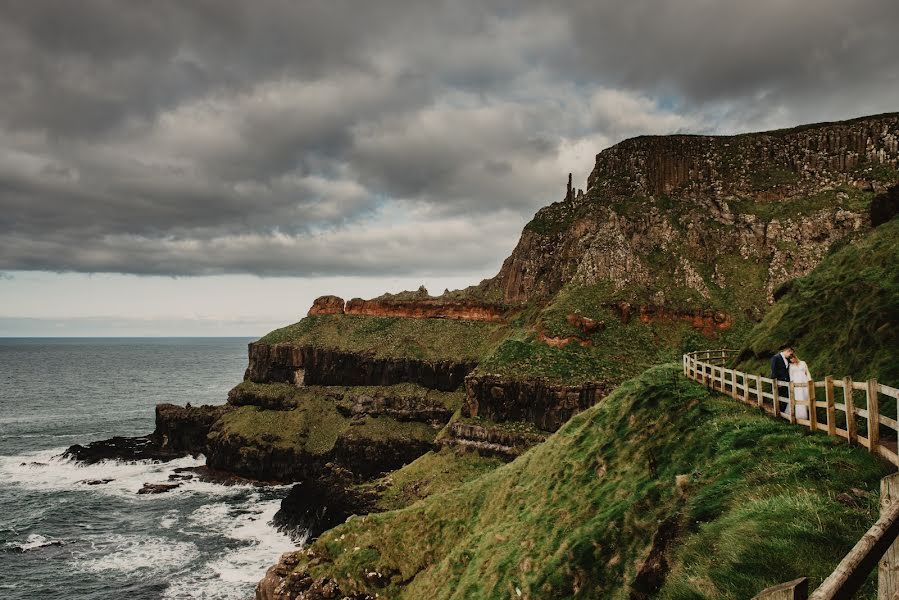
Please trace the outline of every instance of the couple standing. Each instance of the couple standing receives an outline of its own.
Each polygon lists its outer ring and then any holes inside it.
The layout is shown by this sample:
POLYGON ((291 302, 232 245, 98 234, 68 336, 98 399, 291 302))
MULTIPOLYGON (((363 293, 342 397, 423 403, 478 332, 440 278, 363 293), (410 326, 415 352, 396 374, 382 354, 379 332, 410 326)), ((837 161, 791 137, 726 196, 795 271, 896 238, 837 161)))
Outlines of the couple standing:
MULTIPOLYGON (((812 380, 806 361, 799 360, 791 346, 785 345, 780 348, 778 352, 770 358, 771 374, 771 379, 782 382, 798 384, 809 384, 812 380)), ((794 387, 794 399, 797 403, 796 408, 796 419, 809 419, 808 404, 799 404, 799 402, 809 402, 809 389, 806 385, 794 387)), ((781 384, 778 391, 778 395, 781 400, 783 408, 778 407, 778 413, 783 413, 788 409, 789 387, 781 384)))

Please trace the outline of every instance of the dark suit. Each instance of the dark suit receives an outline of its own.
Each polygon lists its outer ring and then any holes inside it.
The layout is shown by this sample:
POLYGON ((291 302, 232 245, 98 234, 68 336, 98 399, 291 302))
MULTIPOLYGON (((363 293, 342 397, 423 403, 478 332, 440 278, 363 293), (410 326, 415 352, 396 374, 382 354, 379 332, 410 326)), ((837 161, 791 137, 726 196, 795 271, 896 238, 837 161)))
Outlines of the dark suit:
MULTIPOLYGON (((781 353, 778 352, 771 357, 770 361, 771 379, 778 381, 789 382, 790 380, 789 367, 781 353)), ((779 412, 783 412, 787 409, 788 405, 787 399, 789 398, 789 386, 779 385, 778 390, 779 399, 783 401, 782 408, 779 406, 779 412)))

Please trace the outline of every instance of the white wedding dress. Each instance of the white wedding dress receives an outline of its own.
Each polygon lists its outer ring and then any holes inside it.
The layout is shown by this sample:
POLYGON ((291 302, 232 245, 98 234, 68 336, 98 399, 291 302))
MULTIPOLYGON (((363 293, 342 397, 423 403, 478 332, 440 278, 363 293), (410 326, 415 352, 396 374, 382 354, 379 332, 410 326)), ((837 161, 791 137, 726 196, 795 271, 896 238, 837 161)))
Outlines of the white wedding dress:
MULTIPOLYGON (((799 404, 802 403, 807 403, 809 399, 809 392, 808 387, 802 387, 796 386, 794 389, 794 399, 796 402, 796 417, 799 419, 809 419, 808 404, 799 404)), ((789 369, 790 381, 795 384, 806 383, 812 381, 807 365, 805 361, 800 361, 796 364, 790 363, 789 369)))

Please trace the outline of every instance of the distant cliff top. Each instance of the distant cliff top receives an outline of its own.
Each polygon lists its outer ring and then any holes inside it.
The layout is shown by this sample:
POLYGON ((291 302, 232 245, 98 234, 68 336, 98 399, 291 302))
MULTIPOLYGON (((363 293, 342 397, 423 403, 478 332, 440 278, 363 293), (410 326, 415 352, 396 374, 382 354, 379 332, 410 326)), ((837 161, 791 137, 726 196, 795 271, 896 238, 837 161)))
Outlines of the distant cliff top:
POLYGON ((843 183, 869 182, 876 187, 882 182, 894 180, 899 152, 899 113, 889 113, 844 121, 814 124, 773 131, 725 136, 684 135, 642 136, 623 141, 596 155, 596 164, 588 179, 586 196, 681 195, 712 195, 718 197, 748 197, 771 199, 812 192, 825 186, 843 183))

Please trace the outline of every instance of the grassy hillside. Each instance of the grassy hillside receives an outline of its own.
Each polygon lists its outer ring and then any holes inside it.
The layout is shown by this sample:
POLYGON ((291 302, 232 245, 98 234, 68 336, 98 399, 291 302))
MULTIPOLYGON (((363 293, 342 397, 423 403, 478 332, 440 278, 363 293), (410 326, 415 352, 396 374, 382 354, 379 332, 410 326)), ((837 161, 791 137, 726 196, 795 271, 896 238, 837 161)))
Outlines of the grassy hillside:
MULTIPOLYGON (((615 292, 608 283, 588 286, 567 285, 544 307, 521 312, 520 320, 507 338, 480 365, 477 371, 501 374, 513 378, 542 377, 557 383, 578 384, 587 381, 604 381, 619 382, 638 374, 650 366, 678 359, 686 351, 717 346, 742 345, 749 328, 746 319, 739 315, 730 329, 705 336, 685 321, 666 319, 644 324, 635 314, 626 325, 612 306, 627 297, 621 292, 615 292), (589 335, 569 322, 567 316, 575 314, 603 323, 602 327, 589 335), (572 337, 589 342, 589 346, 571 343, 563 347, 552 347, 538 338, 538 331, 547 336, 559 338, 572 337)), ((685 303, 682 310, 690 310, 689 303, 685 303)), ((693 307, 705 305, 696 302, 693 307)))
POLYGON ((320 315, 307 317, 297 323, 271 332, 259 341, 270 344, 285 342, 314 345, 323 348, 366 353, 379 357, 403 357, 438 360, 475 360, 481 358, 496 346, 506 333, 507 326, 501 323, 482 321, 470 321, 447 319, 420 319, 397 317, 380 317, 345 315, 320 315))
POLYGON ((820 582, 877 516, 877 484, 887 469, 864 451, 767 417, 682 378, 677 367, 666 364, 625 383, 600 404, 574 417, 550 439, 508 464, 445 493, 432 496, 401 510, 355 518, 320 537, 309 554, 299 553, 298 571, 336 578, 344 594, 362 590, 392 599, 536 598, 748 598, 765 587, 805 574, 820 582), (666 577, 644 565, 655 543, 655 554, 671 568, 666 577), (372 569, 384 574, 383 588, 362 574, 372 569))
POLYGON ((899 219, 894 218, 853 243, 844 245, 827 256, 812 273, 789 284, 781 298, 750 335, 746 349, 739 357, 739 366, 744 370, 767 373, 769 358, 782 343, 792 343, 800 357, 807 361, 813 376, 819 379, 828 374, 838 376, 849 375, 857 379, 876 378, 890 385, 899 385, 899 239, 899 219))

